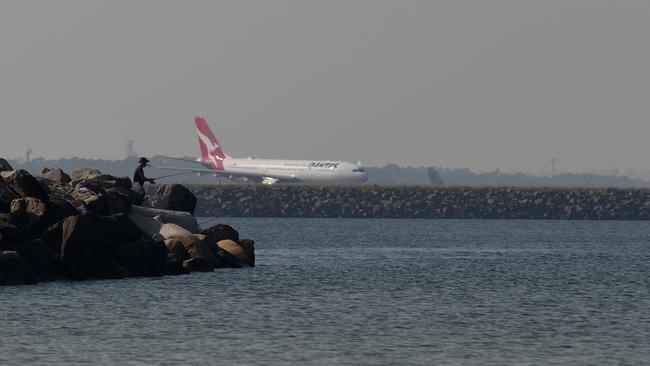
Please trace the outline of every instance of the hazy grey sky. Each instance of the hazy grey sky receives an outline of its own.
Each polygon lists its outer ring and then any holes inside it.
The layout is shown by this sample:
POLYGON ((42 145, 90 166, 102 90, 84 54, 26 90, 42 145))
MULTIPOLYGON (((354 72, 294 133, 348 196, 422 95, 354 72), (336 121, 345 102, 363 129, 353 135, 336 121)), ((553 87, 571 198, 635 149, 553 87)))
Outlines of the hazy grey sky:
POLYGON ((30 146, 36 156, 59 157, 77 156, 122 158, 126 139, 134 139, 141 154, 196 155, 198 151, 192 121, 193 114, 205 115, 228 154, 235 156, 361 160, 368 166, 389 163, 535 171, 547 167, 550 156, 558 157, 560 169, 581 171, 615 166, 650 168, 650 1, 549 0, 475 1, 281 0, 265 1, 26 1, 3 1, 0 7, 0 155, 19 157, 30 146))

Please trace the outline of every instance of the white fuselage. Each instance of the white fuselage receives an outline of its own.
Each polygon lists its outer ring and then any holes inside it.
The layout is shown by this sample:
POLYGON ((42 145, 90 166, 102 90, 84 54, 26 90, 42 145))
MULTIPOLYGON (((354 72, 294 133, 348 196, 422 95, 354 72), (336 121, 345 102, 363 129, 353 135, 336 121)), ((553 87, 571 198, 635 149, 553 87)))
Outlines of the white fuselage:
POLYGON ((252 177, 261 177, 264 183, 271 184, 276 181, 291 182, 318 183, 327 183, 331 184, 338 183, 344 184, 355 183, 362 183, 368 180, 368 176, 364 168, 353 163, 337 161, 303 160, 292 160, 258 159, 250 158, 240 159, 228 157, 222 160, 224 169, 221 173, 226 175, 252 177))

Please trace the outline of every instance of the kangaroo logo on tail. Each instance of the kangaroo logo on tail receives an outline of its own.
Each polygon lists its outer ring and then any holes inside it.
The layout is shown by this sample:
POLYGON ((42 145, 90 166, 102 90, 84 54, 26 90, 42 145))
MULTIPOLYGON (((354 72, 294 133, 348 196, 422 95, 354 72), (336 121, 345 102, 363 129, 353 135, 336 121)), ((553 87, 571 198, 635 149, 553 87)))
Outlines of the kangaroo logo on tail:
POLYGON ((214 169, 219 170, 224 170, 223 161, 226 157, 217 140, 203 117, 199 116, 195 117, 195 121, 201 153, 202 162, 212 164, 214 169))

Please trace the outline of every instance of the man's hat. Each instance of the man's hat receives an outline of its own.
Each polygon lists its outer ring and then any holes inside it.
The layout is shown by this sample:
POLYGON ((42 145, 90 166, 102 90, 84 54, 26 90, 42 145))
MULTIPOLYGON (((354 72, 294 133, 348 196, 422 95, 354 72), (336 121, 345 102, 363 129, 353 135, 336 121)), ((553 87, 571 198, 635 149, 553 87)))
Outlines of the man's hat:
POLYGON ((147 159, 148 158, 142 157, 139 159, 139 163, 148 163, 151 161, 147 159))

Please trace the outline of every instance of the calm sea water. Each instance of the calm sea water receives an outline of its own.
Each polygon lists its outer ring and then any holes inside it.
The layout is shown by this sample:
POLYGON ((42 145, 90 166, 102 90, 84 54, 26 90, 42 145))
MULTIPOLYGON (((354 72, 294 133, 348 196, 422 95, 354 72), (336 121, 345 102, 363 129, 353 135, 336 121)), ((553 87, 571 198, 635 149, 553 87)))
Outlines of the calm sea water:
MULTIPOLYGON (((650 222, 357 220, 329 219, 224 219, 239 229, 243 236, 257 239, 258 268, 250 269, 228 269, 177 277, 131 279, 118 281, 60 282, 33 286, 0 288, 0 365, 152 364, 297 365, 447 365, 650 364, 650 222)), ((204 220, 204 226, 218 221, 204 220)))

